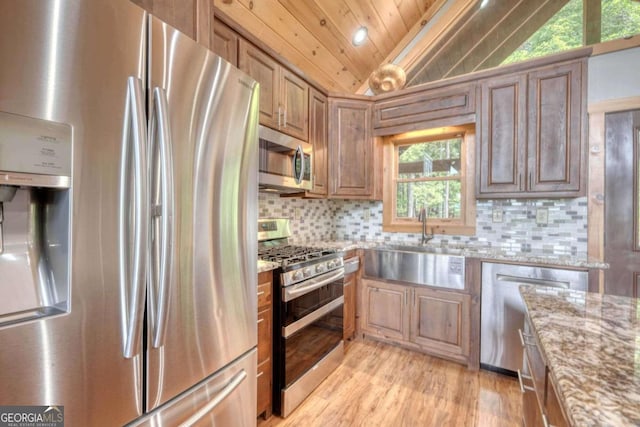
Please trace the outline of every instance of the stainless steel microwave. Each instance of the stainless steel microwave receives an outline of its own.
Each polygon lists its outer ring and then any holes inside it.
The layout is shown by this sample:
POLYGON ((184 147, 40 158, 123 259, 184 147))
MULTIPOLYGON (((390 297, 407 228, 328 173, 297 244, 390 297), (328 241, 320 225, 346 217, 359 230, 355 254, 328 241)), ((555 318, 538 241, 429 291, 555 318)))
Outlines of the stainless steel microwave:
POLYGON ((285 193, 301 192, 312 188, 312 145, 285 134, 260 125, 259 130, 259 182, 261 190, 285 193))

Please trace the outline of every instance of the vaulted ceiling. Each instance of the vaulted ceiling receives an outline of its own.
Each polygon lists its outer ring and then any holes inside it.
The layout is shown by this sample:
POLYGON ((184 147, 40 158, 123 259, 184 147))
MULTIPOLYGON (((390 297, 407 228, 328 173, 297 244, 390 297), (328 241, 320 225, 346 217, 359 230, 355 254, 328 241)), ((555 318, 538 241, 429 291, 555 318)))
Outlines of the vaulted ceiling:
POLYGON ((390 62, 404 68, 408 86, 450 77, 498 65, 565 4, 568 0, 415 0, 214 0, 215 12, 217 16, 242 28, 255 39, 267 46, 293 66, 330 92, 364 93, 369 89, 368 80, 372 72, 390 62), (365 25, 368 30, 368 39, 362 46, 353 46, 352 39, 355 29, 365 25))

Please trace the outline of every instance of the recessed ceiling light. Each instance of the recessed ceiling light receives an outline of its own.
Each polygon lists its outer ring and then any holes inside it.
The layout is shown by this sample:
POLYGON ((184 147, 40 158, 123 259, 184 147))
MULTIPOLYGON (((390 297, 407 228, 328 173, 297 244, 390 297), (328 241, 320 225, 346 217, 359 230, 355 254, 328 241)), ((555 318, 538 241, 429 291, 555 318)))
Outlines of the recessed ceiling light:
POLYGON ((356 31, 353 36, 352 41, 353 45, 357 46, 361 45, 366 41, 368 32, 367 27, 363 26, 356 30, 356 31))
POLYGON ((482 0, 481 5, 480 3, 480 7, 481 9, 485 7, 489 2, 489 0, 482 0))

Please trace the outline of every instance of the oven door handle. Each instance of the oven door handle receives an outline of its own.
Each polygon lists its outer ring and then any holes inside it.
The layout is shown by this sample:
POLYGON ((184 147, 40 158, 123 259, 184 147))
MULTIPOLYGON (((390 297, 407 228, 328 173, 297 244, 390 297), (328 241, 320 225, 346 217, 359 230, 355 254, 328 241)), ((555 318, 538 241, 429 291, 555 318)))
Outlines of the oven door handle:
POLYGON ((285 339, 292 335, 301 329, 307 326, 344 304, 344 296, 340 296, 330 302, 291 324, 282 328, 282 335, 285 339))
POLYGON ((285 287, 283 290, 283 300, 286 302, 299 297, 323 286, 344 277, 344 268, 340 268, 328 277, 325 275, 304 282, 303 286, 297 286, 285 287))

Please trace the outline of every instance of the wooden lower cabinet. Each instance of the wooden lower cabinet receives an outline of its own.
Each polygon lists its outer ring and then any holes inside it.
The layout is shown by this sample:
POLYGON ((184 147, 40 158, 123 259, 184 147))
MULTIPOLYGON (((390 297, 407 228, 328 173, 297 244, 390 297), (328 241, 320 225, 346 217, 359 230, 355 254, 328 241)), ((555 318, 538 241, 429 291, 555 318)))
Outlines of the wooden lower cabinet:
POLYGON ((343 333, 343 338, 345 342, 354 336, 356 327, 355 322, 356 289, 356 274, 350 274, 345 276, 344 281, 344 310, 343 333))
POLYGON ((471 297, 466 293, 436 289, 430 287, 406 285, 367 279, 362 279, 362 313, 363 317, 362 328, 365 335, 398 343, 431 354, 469 364, 470 320, 471 297))
POLYGON ((363 279, 362 281, 363 293, 363 328, 365 332, 381 338, 387 338, 397 340, 408 340, 409 318, 408 304, 407 302, 409 290, 407 286, 363 279))
POLYGON ((258 345, 257 388, 257 416, 263 415, 265 419, 270 418, 272 411, 272 337, 273 331, 272 318, 272 271, 259 273, 258 280, 258 305, 257 328, 258 345))
POLYGON ((453 358, 464 358, 468 355, 470 322, 469 321, 470 312, 469 308, 471 299, 468 294, 435 290, 430 288, 414 288, 413 293, 412 320, 410 331, 410 341, 453 358))
MULTIPOLYGON (((522 392, 523 424, 527 427, 541 427, 545 426, 564 427, 569 425, 566 419, 555 391, 549 371, 540 351, 536 338, 526 332, 521 332, 524 339, 524 356, 523 371, 528 372, 529 376, 519 373, 523 388, 522 392)), ((531 331, 530 323, 524 330, 531 331)), ((529 322, 528 317, 525 317, 525 323, 529 322)))

